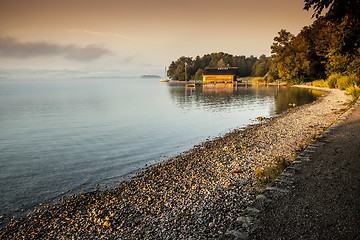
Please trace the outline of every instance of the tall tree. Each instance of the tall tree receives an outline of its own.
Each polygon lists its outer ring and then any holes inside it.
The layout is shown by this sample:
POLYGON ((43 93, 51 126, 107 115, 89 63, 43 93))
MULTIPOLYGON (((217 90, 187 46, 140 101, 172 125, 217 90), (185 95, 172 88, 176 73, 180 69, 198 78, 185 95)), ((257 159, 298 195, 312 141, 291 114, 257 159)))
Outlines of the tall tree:
POLYGON ((203 78, 204 70, 200 68, 199 68, 194 77, 195 80, 202 80, 203 78))
POLYGON ((267 73, 268 72, 270 67, 271 59, 270 57, 266 57, 264 54, 260 56, 254 64, 253 67, 253 71, 252 75, 256 77, 264 77, 267 73))
POLYGON ((274 42, 275 41, 271 47, 272 57, 273 64, 275 65, 278 72, 279 77, 283 79, 284 80, 289 80, 295 77, 294 76, 293 70, 295 67, 295 63, 293 60, 294 53, 292 40, 296 37, 295 36, 289 32, 285 31, 287 30, 282 29, 278 34, 278 36, 274 38, 274 42))
POLYGON ((333 19, 340 20, 344 18, 347 14, 350 18, 352 18, 359 23, 360 13, 360 0, 305 0, 304 10, 309 10, 313 7, 314 11, 313 17, 319 18, 322 13, 324 9, 328 9, 328 13, 331 18, 333 19))
POLYGON ((350 27, 342 39, 343 43, 342 53, 349 52, 354 54, 354 49, 358 46, 359 42, 360 32, 360 0, 305 0, 305 4, 304 9, 309 11, 312 7, 314 11, 313 17, 319 18, 322 13, 324 9, 328 9, 326 16, 329 21, 338 24, 344 24, 344 22, 350 27))

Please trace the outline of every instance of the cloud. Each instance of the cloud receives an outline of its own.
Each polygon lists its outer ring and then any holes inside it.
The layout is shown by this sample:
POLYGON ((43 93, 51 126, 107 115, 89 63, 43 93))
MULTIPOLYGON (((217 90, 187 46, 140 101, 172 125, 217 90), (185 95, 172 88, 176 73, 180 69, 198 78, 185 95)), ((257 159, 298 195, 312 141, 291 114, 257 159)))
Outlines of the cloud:
POLYGON ((97 45, 88 45, 84 47, 80 47, 75 45, 66 45, 56 44, 44 41, 32 42, 19 42, 16 38, 8 37, 0 37, 0 57, 22 58, 43 57, 61 56, 71 60, 80 61, 90 61, 95 60, 103 56, 111 53, 109 50, 97 45))
POLYGON ((70 45, 64 48, 67 49, 65 56, 68 59, 79 61, 89 61, 97 59, 103 56, 104 55, 112 53, 108 50, 96 45, 88 45, 82 48, 70 45))
POLYGON ((72 32, 77 32, 79 33, 93 35, 105 37, 112 37, 121 38, 127 40, 134 40, 134 38, 129 36, 119 34, 110 32, 105 32, 93 31, 82 29, 70 29, 67 31, 72 32))

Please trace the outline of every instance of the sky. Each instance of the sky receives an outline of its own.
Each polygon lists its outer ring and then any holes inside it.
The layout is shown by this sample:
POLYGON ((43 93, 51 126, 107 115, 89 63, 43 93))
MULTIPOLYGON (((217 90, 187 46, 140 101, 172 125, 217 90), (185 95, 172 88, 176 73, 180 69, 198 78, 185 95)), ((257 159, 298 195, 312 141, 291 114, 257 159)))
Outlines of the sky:
POLYGON ((235 55, 256 56, 263 54, 270 56, 273 39, 282 28, 294 34, 299 33, 303 27, 313 23, 312 12, 302 11, 304 4, 303 0, 199 0, 30 0, 0 0, 0 73, 16 69, 63 71, 81 71, 90 75, 99 75, 111 72, 126 75, 162 74, 166 66, 181 56, 195 57, 214 52, 224 52, 235 55))

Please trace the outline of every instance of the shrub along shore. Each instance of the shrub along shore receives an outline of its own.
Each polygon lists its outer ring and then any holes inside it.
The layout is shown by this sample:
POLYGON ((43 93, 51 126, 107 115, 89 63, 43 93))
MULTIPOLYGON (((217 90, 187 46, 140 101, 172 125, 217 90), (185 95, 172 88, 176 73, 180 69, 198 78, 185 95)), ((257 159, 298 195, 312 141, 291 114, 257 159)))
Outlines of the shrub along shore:
POLYGON ((202 239, 230 239, 235 237, 230 233, 243 223, 237 219, 242 211, 255 200, 256 193, 261 187, 258 178, 267 168, 282 159, 291 162, 295 157, 297 152, 304 148, 344 113, 351 98, 341 90, 316 88, 318 90, 325 90, 326 94, 313 103, 291 109, 278 117, 269 119, 259 118, 259 124, 251 125, 246 128, 238 129, 219 137, 200 144, 190 150, 157 165, 151 166, 128 181, 122 182, 118 188, 75 195, 56 204, 37 209, 26 219, 12 220, 0 233, 1 239, 40 238, 59 239, 77 238, 126 239, 187 239, 191 238, 202 239))

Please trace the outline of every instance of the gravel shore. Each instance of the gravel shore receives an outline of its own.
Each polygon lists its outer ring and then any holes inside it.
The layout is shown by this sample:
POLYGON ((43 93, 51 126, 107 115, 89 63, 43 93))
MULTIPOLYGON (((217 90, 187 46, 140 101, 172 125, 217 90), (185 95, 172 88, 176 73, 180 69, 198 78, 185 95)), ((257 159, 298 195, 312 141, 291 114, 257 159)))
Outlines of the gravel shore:
POLYGON ((69 239, 73 238, 122 239, 227 239, 237 238, 235 230, 242 224, 238 219, 240 213, 256 199, 255 190, 257 186, 254 171, 257 167, 266 167, 279 157, 290 160, 295 158, 295 152, 310 143, 312 139, 340 117, 351 98, 342 91, 331 89, 315 89, 324 90, 326 94, 313 103, 294 108, 275 118, 267 119, 243 129, 237 129, 221 137, 200 144, 182 154, 157 165, 151 166, 128 181, 121 183, 118 188, 104 191, 98 191, 72 196, 68 199, 62 199, 58 204, 37 209, 28 219, 20 219, 14 220, 0 231, 1 239, 28 239, 32 238, 69 239))

